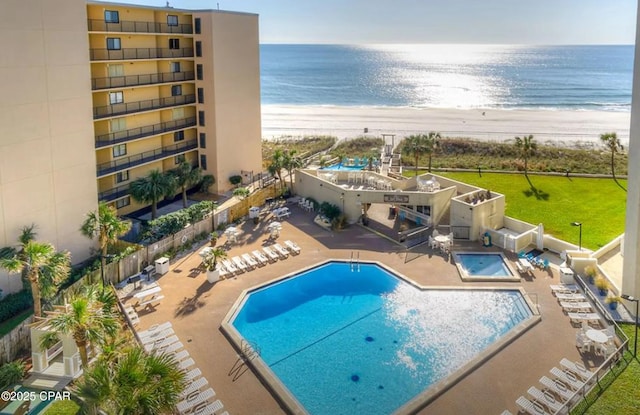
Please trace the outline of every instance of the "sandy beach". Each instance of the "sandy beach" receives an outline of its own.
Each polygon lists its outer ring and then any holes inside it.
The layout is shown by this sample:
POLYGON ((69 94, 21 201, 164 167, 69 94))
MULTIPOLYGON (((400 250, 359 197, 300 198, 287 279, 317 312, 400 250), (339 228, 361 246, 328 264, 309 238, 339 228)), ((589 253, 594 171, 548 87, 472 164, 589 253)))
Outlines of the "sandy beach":
POLYGON ((398 137, 438 130, 443 136, 466 137, 487 140, 503 141, 518 136, 533 134, 536 140, 540 143, 562 146, 591 146, 599 142, 599 135, 605 132, 616 132, 622 143, 626 146, 629 140, 630 112, 600 111, 468 109, 455 109, 359 107, 299 106, 262 105, 262 130, 264 139, 272 139, 285 136, 298 137, 322 134, 335 136, 341 139, 363 135, 364 129, 368 129, 368 135, 394 134, 398 137))

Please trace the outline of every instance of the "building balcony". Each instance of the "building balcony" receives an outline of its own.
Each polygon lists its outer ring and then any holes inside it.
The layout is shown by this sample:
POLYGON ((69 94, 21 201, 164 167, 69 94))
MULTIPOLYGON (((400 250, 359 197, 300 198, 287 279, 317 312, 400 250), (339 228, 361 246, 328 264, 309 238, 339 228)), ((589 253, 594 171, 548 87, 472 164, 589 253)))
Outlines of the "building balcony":
POLYGON ((189 118, 180 119, 136 128, 123 131, 110 133, 96 136, 95 139, 95 145, 96 149, 108 146, 123 143, 137 139, 156 135, 174 131, 198 125, 197 124, 196 117, 187 117, 189 118))
POLYGON ((157 160, 163 159, 172 156, 187 152, 198 148, 197 140, 191 140, 182 142, 169 146, 164 147, 154 150, 126 157, 120 158, 111 162, 103 163, 97 165, 97 176, 100 177, 108 174, 112 174, 119 171, 128 169, 157 160))
POLYGON ((92 90, 97 90, 113 88, 118 88, 134 86, 148 85, 165 83, 187 81, 195 80, 195 74, 192 70, 188 72, 176 72, 158 73, 137 75, 121 76, 98 78, 92 78, 92 90))
POLYGON ((166 23, 138 21, 120 21, 116 23, 109 23, 102 20, 88 19, 88 30, 91 32, 112 32, 135 33, 150 33, 173 34, 193 34, 193 24, 185 24, 169 25, 166 23))
POLYGON ((98 197, 99 201, 109 202, 128 195, 130 191, 129 190, 129 184, 120 186, 101 192, 99 192, 98 197))
POLYGON ((90 61, 117 60, 126 60, 149 59, 176 58, 193 57, 194 53, 193 48, 170 49, 168 48, 126 48, 122 49, 90 49, 90 61))
POLYGON ((122 103, 98 107, 94 107, 93 112, 94 119, 98 119, 115 116, 159 109, 183 105, 192 104, 196 102, 195 94, 190 94, 188 95, 181 95, 127 103, 122 103))

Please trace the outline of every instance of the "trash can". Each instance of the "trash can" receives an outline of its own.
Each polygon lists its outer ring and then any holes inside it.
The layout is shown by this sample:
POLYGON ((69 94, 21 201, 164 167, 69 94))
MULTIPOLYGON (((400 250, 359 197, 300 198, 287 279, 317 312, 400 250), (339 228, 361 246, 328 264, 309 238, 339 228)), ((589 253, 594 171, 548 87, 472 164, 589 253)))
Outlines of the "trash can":
POLYGON ((573 284, 575 283, 574 274, 573 270, 570 268, 564 267, 560 267, 560 282, 564 284, 573 284))
POLYGON ((169 272, 169 258, 163 257, 156 259, 155 262, 155 272, 160 275, 163 275, 169 272))

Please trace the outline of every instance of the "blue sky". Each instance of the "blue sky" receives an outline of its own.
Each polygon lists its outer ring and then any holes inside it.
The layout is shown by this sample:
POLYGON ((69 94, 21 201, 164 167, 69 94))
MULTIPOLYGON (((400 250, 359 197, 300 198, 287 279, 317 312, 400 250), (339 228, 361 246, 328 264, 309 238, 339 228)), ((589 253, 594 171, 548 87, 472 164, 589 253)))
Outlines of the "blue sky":
MULTIPOLYGON (((248 12, 260 14, 260 43, 320 43, 343 44, 381 43, 486 43, 509 44, 633 44, 635 40, 636 10, 637 1, 632 0, 375 0, 208 0, 169 0, 172 7, 191 9, 217 9, 248 12)), ((166 0, 119 0, 124 3, 164 6, 166 0)))

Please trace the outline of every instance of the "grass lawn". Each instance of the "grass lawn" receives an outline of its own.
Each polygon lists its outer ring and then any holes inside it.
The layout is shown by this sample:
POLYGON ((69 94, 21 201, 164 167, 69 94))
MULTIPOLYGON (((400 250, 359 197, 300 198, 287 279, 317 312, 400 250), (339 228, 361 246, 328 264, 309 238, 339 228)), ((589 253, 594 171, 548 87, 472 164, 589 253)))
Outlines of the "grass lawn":
POLYGON ((4 336, 21 323, 33 313, 33 309, 29 309, 5 321, 0 324, 0 337, 4 336))
POLYGON ((81 413, 81 407, 75 400, 71 399, 72 400, 65 400, 55 401, 48 407, 44 413, 46 415, 48 414, 53 415, 73 415, 81 413))
MULTIPOLYGON (((530 175, 532 188, 523 174, 483 173, 481 178, 477 173, 443 172, 437 174, 506 195, 506 215, 533 224, 544 223, 545 232, 557 238, 571 242, 577 245, 579 241, 579 230, 569 224, 573 222, 582 222, 582 246, 594 250, 598 249, 624 232, 626 200, 626 193, 611 179, 604 179, 573 177, 545 176, 530 175)), ((621 184, 626 187, 626 181, 620 180, 621 184)))

